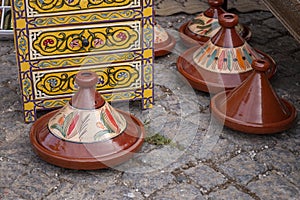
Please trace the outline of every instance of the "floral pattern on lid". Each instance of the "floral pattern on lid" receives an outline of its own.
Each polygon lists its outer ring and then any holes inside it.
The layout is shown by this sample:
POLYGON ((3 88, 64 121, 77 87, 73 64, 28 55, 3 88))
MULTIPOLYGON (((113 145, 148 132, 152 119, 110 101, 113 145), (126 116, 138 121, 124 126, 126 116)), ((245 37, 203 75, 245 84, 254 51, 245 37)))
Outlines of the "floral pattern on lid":
POLYGON ((127 123, 124 117, 113 108, 106 102, 103 106, 97 109, 91 110, 79 109, 75 108, 69 104, 64 107, 56 114, 49 120, 48 125, 50 132, 59 138, 72 142, 89 143, 103 141, 110 139, 119 135, 126 129, 127 123))
MULTIPOLYGON (((218 21, 218 18, 213 18, 205 16, 205 14, 203 13, 201 13, 193 19, 189 24, 188 27, 190 31, 198 35, 209 37, 211 38, 213 36, 218 32, 221 27, 218 21)), ((238 33, 241 34, 242 34, 244 30, 242 25, 238 24, 235 28, 238 33)))
POLYGON ((200 67, 209 71, 221 73, 241 73, 246 72, 252 70, 251 64, 253 60, 261 57, 255 51, 250 45, 246 42, 241 46, 234 48, 225 48, 214 45, 210 39, 204 46, 200 48, 194 53, 193 58, 194 62, 200 67))

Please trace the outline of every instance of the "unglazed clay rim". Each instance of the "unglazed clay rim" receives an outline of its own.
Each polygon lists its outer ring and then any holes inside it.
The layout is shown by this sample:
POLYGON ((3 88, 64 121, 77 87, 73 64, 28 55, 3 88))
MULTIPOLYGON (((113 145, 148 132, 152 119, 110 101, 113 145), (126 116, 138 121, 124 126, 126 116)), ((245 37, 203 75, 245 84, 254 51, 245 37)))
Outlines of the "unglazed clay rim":
POLYGON ((156 57, 163 56, 171 52, 174 47, 175 47, 176 43, 176 41, 174 37, 168 33, 167 32, 168 36, 168 37, 167 41, 165 41, 161 43, 154 43, 154 52, 156 57))
MULTIPOLYGON (((189 81, 194 89, 203 91, 211 93, 215 93, 217 92, 212 92, 226 89, 226 90, 235 88, 233 87, 235 86, 224 87, 224 85, 220 85, 212 82, 206 82, 205 80, 196 78, 192 75, 188 73, 184 70, 183 65, 184 62, 188 63, 193 67, 195 68, 196 63, 194 63, 193 58, 193 53, 200 47, 192 47, 179 56, 177 62, 177 68, 180 73, 189 81), (194 84, 200 85, 198 86, 200 87, 195 87, 194 84), (199 88, 208 88, 208 90, 206 89, 204 90, 199 88), (212 91, 209 92, 210 88, 212 91)), ((270 71, 267 75, 268 79, 269 79, 275 75, 277 68, 276 64, 272 58, 266 54, 256 49, 254 49, 258 54, 262 56, 267 60, 269 61, 270 65, 270 71)), ((251 73, 251 71, 247 71, 249 72, 243 72, 246 73, 251 73)), ((199 69, 202 70, 206 70, 204 69, 199 69)))
POLYGON ((270 123, 262 125, 263 124, 257 124, 244 122, 227 116, 222 112, 218 109, 219 102, 222 100, 226 99, 227 95, 232 91, 224 91, 214 96, 211 100, 210 106, 212 115, 222 122, 224 122, 224 125, 232 129, 243 132, 251 134, 271 134, 281 132, 291 127, 297 117, 297 113, 295 108, 291 103, 286 100, 281 98, 280 100, 284 103, 289 110, 291 114, 290 115, 287 119, 277 122, 270 123))
MULTIPOLYGON (((126 149, 123 150, 116 153, 101 157, 96 155, 89 158, 80 158, 64 156, 58 154, 54 154, 54 153, 46 149, 41 145, 37 139, 38 131, 42 130, 42 129, 46 128, 49 133, 53 135, 49 130, 46 124, 36 126, 32 126, 30 132, 30 140, 33 147, 38 156, 43 160, 53 165, 65 168, 71 169, 90 170, 101 169, 111 167, 106 165, 105 163, 114 162, 113 166, 120 164, 128 160, 132 157, 134 152, 137 152, 140 148, 144 141, 145 135, 145 130, 143 125, 137 118, 132 115, 116 109, 116 110, 124 115, 126 115, 133 119, 135 123, 140 129, 140 136, 135 143, 126 149), (48 160, 44 159, 39 155, 45 155, 50 158, 54 158, 52 160, 48 160), (68 165, 74 165, 75 167, 66 166, 58 162, 68 162, 68 165), (92 167, 83 167, 87 165, 92 167)), ((39 124, 39 122, 44 120, 48 121, 57 111, 57 109, 39 118, 34 124, 39 124)), ((81 145, 87 146, 91 143, 82 143, 81 145)), ((92 143, 93 144, 97 143, 101 144, 105 141, 101 141, 99 142, 92 143)), ((64 142, 74 143, 75 142, 70 142, 64 140, 64 142)), ((127 127, 124 131, 126 132, 127 127)))
MULTIPOLYGON (((186 32, 187 27, 189 23, 190 22, 185 22, 187 23, 182 24, 179 29, 180 34, 179 34, 181 39, 184 41, 184 45, 188 47, 192 47, 198 45, 202 46, 203 45, 211 38, 204 36, 202 36, 198 35, 190 31, 190 34, 194 36, 190 37, 186 32), (199 37, 206 38, 208 39, 204 41, 200 40, 197 40, 196 38, 199 37)), ((245 25, 241 24, 241 27, 242 25, 245 31, 245 34, 241 37, 247 41, 249 41, 252 35, 252 32, 251 32, 249 27, 245 25)))

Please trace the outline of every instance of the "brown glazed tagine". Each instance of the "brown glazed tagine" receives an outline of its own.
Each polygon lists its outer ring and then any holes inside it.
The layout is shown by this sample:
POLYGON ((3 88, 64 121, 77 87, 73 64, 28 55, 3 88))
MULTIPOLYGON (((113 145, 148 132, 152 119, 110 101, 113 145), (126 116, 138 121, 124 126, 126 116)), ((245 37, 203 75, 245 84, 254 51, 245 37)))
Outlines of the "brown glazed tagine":
POLYGON ((109 103, 105 102, 99 93, 95 91, 95 86, 98 80, 96 73, 88 71, 82 71, 77 74, 75 81, 79 87, 78 91, 73 97, 71 101, 60 110, 53 111, 43 116, 36 121, 31 128, 30 137, 34 150, 40 158, 54 165, 65 168, 84 170, 90 170, 111 167, 117 165, 130 159, 133 155, 141 146, 144 140, 145 133, 143 125, 138 119, 131 115, 122 111, 113 108, 109 103))
POLYGON ((251 64, 254 59, 264 58, 269 62, 271 67, 267 72, 268 79, 272 77, 276 71, 276 65, 272 58, 260 51, 251 47, 236 31, 235 27, 238 23, 238 19, 237 15, 229 13, 225 13, 220 15, 219 16, 219 22, 222 27, 211 39, 202 46, 198 47, 196 46, 189 49, 179 56, 177 63, 177 67, 179 71, 189 82, 193 88, 199 90, 211 93, 216 93, 225 90, 235 88, 252 73, 252 69, 251 64))
POLYGON ((175 38, 171 35, 163 28, 158 24, 156 23, 154 26, 154 49, 155 57, 163 56, 171 52, 174 47, 175 47, 176 43, 176 42, 175 38))
MULTIPOLYGON (((208 0, 208 3, 210 6, 206 11, 202 12, 198 15, 192 20, 183 24, 179 29, 181 39, 183 40, 185 45, 188 46, 202 45, 206 42, 213 36, 216 34, 221 27, 218 21, 218 16, 226 12, 226 11, 221 8, 224 2, 223 0, 208 0)), ((249 40, 251 36, 251 32, 249 28, 245 25, 237 24, 235 28, 238 34, 242 36, 245 40, 249 40)))
POLYGON ((231 91, 224 91, 214 96, 211 100, 211 111, 213 116, 228 127, 245 133, 262 134, 269 134, 283 131, 291 127, 297 116, 297 112, 293 105, 286 100, 279 98, 272 88, 272 87, 268 80, 266 73, 269 67, 268 61, 264 60, 254 60, 252 64, 254 70, 250 76, 238 87, 231 91))

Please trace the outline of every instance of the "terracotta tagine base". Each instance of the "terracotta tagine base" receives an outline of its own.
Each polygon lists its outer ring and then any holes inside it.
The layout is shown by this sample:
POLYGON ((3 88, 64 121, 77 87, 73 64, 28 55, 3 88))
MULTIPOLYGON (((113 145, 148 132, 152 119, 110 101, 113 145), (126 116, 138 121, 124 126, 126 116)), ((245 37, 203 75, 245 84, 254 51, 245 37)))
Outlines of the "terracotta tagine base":
POLYGON ((175 38, 171 35, 164 29, 159 25, 157 23, 154 28, 155 30, 154 51, 155 57, 158 57, 166 55, 170 53, 174 48, 176 44, 176 42, 175 38))
POLYGON ((238 87, 231 91, 224 91, 214 96, 211 100, 211 111, 213 116, 226 126, 232 129, 243 132, 253 134, 269 134, 281 132, 291 127, 297 116, 296 108, 288 101, 278 97, 272 88, 266 76, 265 72, 269 68, 267 60, 257 60, 253 62, 253 68, 256 70, 238 87))
MULTIPOLYGON (((218 32, 221 27, 218 21, 218 16, 227 12, 221 7, 225 1, 221 0, 208 0, 209 8, 203 12, 197 15, 194 19, 182 24, 180 28, 179 27, 180 36, 186 46, 189 47, 197 45, 203 45, 212 37, 218 32)), ((235 27, 238 34, 247 41, 251 38, 251 32, 248 27, 244 25, 239 24, 235 27)))
MULTIPOLYGON (((214 94, 222 91, 227 90, 233 89, 242 83, 253 71, 249 71, 244 73, 232 74, 225 74, 212 72, 198 67, 196 63, 194 62, 193 57, 194 52, 199 48, 195 46, 189 49, 181 55, 179 57, 177 61, 177 68, 180 73, 185 77, 194 89, 214 94)), ((270 64, 270 68, 267 72, 267 77, 270 79, 276 72, 277 68, 274 61, 271 57, 264 53, 256 49, 255 50, 262 58, 267 60, 270 64)))
POLYGON ((95 90, 95 86, 98 81, 97 75, 94 72, 85 71, 77 73, 75 81, 79 87, 78 92, 73 96, 71 101, 62 108, 51 112, 41 117, 33 124, 30 134, 30 139, 34 150, 40 158, 54 165, 65 168, 81 170, 91 170, 112 167, 128 160, 139 150, 144 140, 145 132, 143 125, 137 118, 130 114, 114 108, 102 99, 100 94, 95 90))
POLYGON ((30 136, 30 140, 36 153, 39 157, 47 162, 60 167, 81 170, 92 170, 111 167, 122 163, 130 159, 140 148, 144 140, 145 132, 143 125, 138 119, 133 116, 118 110, 125 118, 128 124, 124 132, 120 135, 110 140, 92 143, 79 143, 66 141, 62 140, 51 133, 48 128, 47 124, 51 117, 55 115, 58 111, 53 111, 39 118, 34 124, 31 129, 30 136))

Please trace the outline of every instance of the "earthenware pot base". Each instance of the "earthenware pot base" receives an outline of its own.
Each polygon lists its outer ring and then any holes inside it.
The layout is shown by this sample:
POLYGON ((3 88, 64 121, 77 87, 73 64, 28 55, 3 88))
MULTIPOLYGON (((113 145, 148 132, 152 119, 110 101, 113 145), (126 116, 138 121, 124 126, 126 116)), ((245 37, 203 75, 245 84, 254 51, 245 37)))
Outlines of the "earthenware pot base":
POLYGON ((144 127, 138 119, 131 115, 122 111, 117 110, 123 115, 127 122, 127 126, 124 132, 114 138, 105 141, 89 143, 81 143, 66 141, 59 138, 50 132, 47 126, 49 119, 59 111, 53 111, 39 118, 33 125, 30 132, 30 139, 34 150, 38 155, 39 157, 47 162, 60 167, 81 170, 91 170, 112 167, 126 161, 132 157, 136 151, 138 151, 144 141, 145 133, 144 127))

